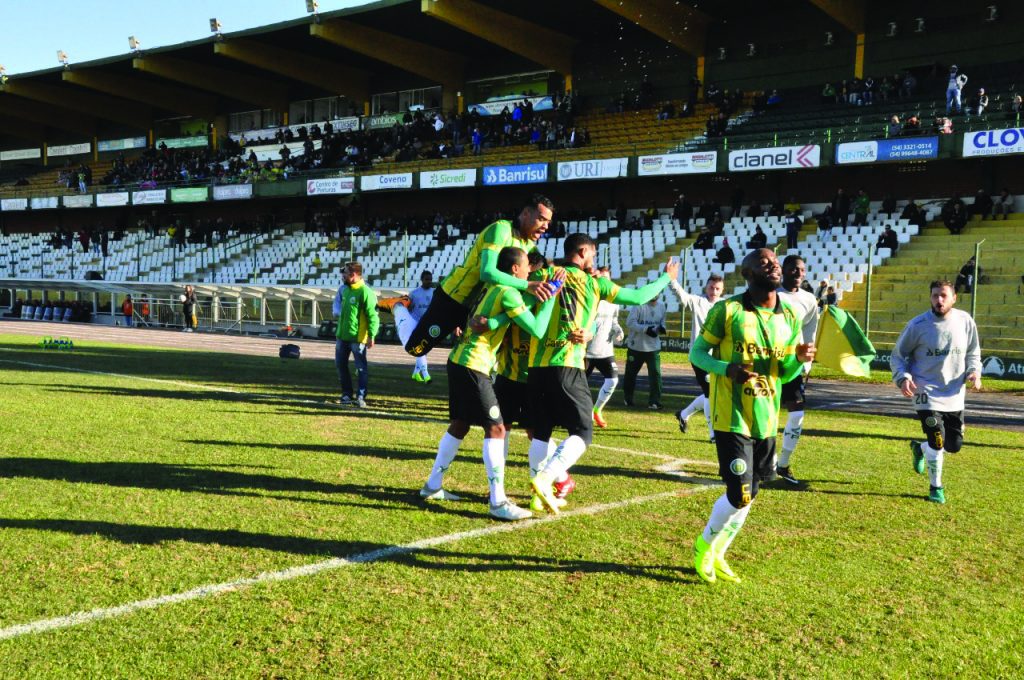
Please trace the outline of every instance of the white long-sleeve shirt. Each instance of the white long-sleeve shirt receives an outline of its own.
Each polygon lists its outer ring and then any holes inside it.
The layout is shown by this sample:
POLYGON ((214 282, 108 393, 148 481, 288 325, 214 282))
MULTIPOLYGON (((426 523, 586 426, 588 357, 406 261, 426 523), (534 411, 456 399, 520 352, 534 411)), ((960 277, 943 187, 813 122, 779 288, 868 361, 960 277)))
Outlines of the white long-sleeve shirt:
MULTIPOLYGON (((776 293, 796 311, 801 320, 803 343, 815 343, 816 333, 820 313, 815 295, 802 289, 795 291, 789 291, 779 287, 776 293)), ((805 362, 804 367, 804 372, 809 374, 813 362, 805 362)))
POLYGON ((418 322, 429 306, 435 290, 433 287, 424 289, 422 285, 410 291, 409 295, 411 303, 409 311, 414 320, 418 322))
POLYGON ((621 342, 624 336, 624 332, 618 321, 619 306, 603 300, 598 305, 595 321, 594 336, 587 346, 585 357, 592 359, 602 359, 614 356, 614 342, 621 342))
POLYGON ((637 351, 648 352, 660 351, 661 347, 660 336, 652 337, 646 333, 647 329, 653 326, 663 326, 665 321, 665 305, 659 300, 656 305, 645 304, 631 307, 627 319, 627 328, 629 332, 626 341, 627 348, 637 351))
POLYGON ((682 287, 675 279, 670 281, 670 287, 672 291, 678 299, 682 307, 691 311, 692 316, 690 342, 692 344, 701 333, 708 313, 714 303, 703 295, 694 295, 687 292, 682 287))
POLYGON ((964 410, 967 374, 974 372, 981 373, 981 350, 975 321, 968 313, 958 309, 952 309, 942 318, 930 310, 912 319, 903 330, 892 352, 890 363, 894 381, 897 385, 905 378, 912 378, 917 387, 914 402, 915 409, 954 412, 964 410))

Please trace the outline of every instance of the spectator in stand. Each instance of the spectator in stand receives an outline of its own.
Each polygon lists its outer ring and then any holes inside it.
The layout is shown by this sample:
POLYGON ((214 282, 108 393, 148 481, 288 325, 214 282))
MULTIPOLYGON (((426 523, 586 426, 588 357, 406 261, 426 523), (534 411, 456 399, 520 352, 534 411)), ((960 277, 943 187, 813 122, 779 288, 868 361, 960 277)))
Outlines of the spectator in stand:
POLYGON ((713 260, 713 262, 722 264, 735 263, 735 254, 733 250, 730 246, 727 238, 725 238, 723 242, 723 246, 717 251, 716 256, 713 260))
POLYGON ((843 79, 840 84, 836 89, 835 103, 846 103, 848 96, 849 88, 849 84, 847 80, 843 79))
POLYGON ((657 118, 659 120, 668 120, 675 117, 675 107, 672 101, 665 101, 663 104, 657 118))
POLYGON ((903 135, 916 135, 920 133, 921 129, 919 117, 915 115, 908 118, 903 125, 903 135))
POLYGON ((746 247, 749 250, 755 250, 767 247, 767 237, 760 225, 755 225, 755 232, 752 236, 750 241, 747 242, 746 247))
POLYGON ((771 205, 769 211, 769 216, 773 216, 782 217, 785 212, 785 205, 783 200, 779 196, 771 205))
POLYGON ((817 301, 819 310, 823 308, 827 304, 826 297, 828 290, 828 280, 821 280, 817 289, 814 294, 817 301))
POLYGON ((880 213, 885 215, 890 218, 896 213, 897 207, 896 199, 890 194, 886 194, 881 203, 880 213))
POLYGON ((889 248, 892 255, 895 255, 899 247, 898 236, 895 231, 893 231, 892 226, 887 224, 880 235, 876 244, 876 248, 889 248))
POLYGON ((134 311, 132 298, 130 294, 127 294, 121 305, 121 310, 124 317, 124 325, 127 327, 133 327, 133 315, 134 311))
POLYGON ((724 231, 724 223, 720 213, 716 211, 714 214, 708 227, 710 232, 714 236, 722 235, 724 231))
POLYGON ((966 226, 967 220, 967 216, 962 203, 956 203, 944 218, 944 223, 951 235, 959 235, 966 226))
POLYGON ((904 75, 900 88, 900 96, 904 98, 912 98, 918 83, 916 77, 909 72, 904 75))
POLYGON ((767 97, 767 107, 770 109, 776 107, 782 103, 782 98, 778 91, 779 90, 772 90, 771 94, 767 97))
POLYGON ((862 103, 865 105, 872 105, 873 103, 874 93, 876 84, 874 80, 871 76, 867 76, 863 81, 862 90, 862 103))
POLYGON ((730 208, 731 206, 730 217, 739 217, 742 205, 743 205, 745 194, 744 188, 738 186, 732 194, 730 208))
POLYGON ((1004 187, 998 196, 995 198, 993 206, 993 218, 1002 213, 1004 220, 1008 219, 1009 212, 1013 212, 1014 204, 1014 198, 1009 192, 1008 188, 1004 187))
POLYGON ((865 190, 861 188, 854 200, 854 215, 853 226, 866 226, 870 209, 870 200, 865 190))
POLYGON ((834 224, 841 227, 847 226, 850 210, 850 201, 843 188, 839 188, 834 198, 831 206, 834 219, 834 224))
POLYGON ((706 226, 702 226, 700 230, 699 234, 693 245, 695 250, 701 250, 705 251, 714 247, 714 236, 706 226))
MULTIPOLYGON (((954 285, 954 292, 958 294, 962 291, 969 294, 973 292, 973 288, 975 284, 975 258, 973 255, 961 268, 956 278, 954 285)), ((979 266, 977 269, 977 278, 980 279, 982 274, 982 270, 979 266)))
POLYGON ((966 75, 959 72, 957 65, 952 65, 948 77, 946 93, 946 111, 947 115, 952 113, 954 108, 956 113, 960 114, 962 109, 961 102, 961 92, 968 79, 966 75))
POLYGON ((1010 108, 1010 116, 1013 117, 1020 114, 1024 108, 1024 102, 1021 95, 1017 93, 1013 99, 1010 108))
POLYGON ((979 88, 974 97, 972 97, 969 108, 969 112, 978 115, 983 115, 989 104, 989 98, 984 88, 979 88))
POLYGON ((893 82, 888 76, 884 76, 879 86, 879 96, 883 102, 888 102, 893 96, 895 89, 893 82))
POLYGON ((184 294, 181 296, 184 324, 183 332, 193 333, 197 326, 197 320, 196 311, 197 299, 192 285, 186 285, 184 294))
POLYGON ((479 127, 475 127, 472 134, 471 138, 473 153, 474 155, 478 155, 482 154, 482 144, 483 136, 479 127))
POLYGON ((835 306, 838 302, 838 297, 835 290, 834 286, 828 286, 825 299, 825 304, 831 306, 835 306))
POLYGON ((953 134, 952 120, 948 117, 936 117, 935 124, 935 131, 939 134, 953 134))
POLYGON ((680 226, 684 229, 688 231, 693 212, 693 206, 686 198, 684 194, 680 194, 673 208, 673 218, 679 221, 680 226))
POLYGON ((890 118, 886 128, 888 138, 889 137, 895 137, 901 135, 903 126, 900 121, 899 116, 894 114, 890 118))
POLYGON ((788 202, 785 203, 784 208, 787 211, 791 211, 797 214, 802 214, 802 205, 795 199, 797 198, 791 196, 788 202))
POLYGON ((759 218, 764 215, 764 211, 757 199, 752 199, 751 203, 748 206, 746 213, 747 217, 755 218, 759 218))
POLYGON ((836 88, 830 83, 826 83, 823 88, 821 95, 821 99, 822 103, 834 103, 836 96, 836 88))
POLYGON ((974 202, 971 208, 971 215, 979 217, 982 221, 992 216, 994 204, 992 199, 984 189, 979 189, 976 194, 974 202))
POLYGON ((786 213, 784 220, 786 226, 787 246, 790 249, 795 249, 798 243, 799 235, 803 225, 802 218, 795 212, 791 210, 786 213))
POLYGON ((824 236, 828 236, 831 232, 834 221, 831 205, 826 205, 822 213, 817 218, 817 223, 818 231, 824 236))
POLYGON ((901 219, 907 220, 912 224, 914 224, 923 229, 925 222, 924 215, 912 197, 904 208, 901 214, 901 219))

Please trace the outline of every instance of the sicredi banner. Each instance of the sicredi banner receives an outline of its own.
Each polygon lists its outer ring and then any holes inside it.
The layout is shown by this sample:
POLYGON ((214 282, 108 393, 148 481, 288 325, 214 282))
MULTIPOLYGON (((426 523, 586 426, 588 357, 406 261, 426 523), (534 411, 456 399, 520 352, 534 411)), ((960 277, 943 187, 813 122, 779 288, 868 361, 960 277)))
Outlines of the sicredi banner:
POLYGON ((483 169, 483 184, 487 186, 546 182, 548 178, 548 166, 545 162, 521 165, 499 166, 488 166, 483 169))
POLYGON ((0 161, 24 160, 41 158, 41 149, 37 148, 33 148, 29 149, 24 149, 0 151, 0 161))
POLYGON ((776 147, 730 151, 729 156, 729 172, 735 172, 780 169, 788 169, 811 168, 820 166, 820 153, 821 149, 819 145, 776 147))
POLYGON ((62 203, 65 208, 78 208, 93 207, 93 194, 87 194, 85 195, 66 195, 62 197, 62 203))
POLYGON ((353 193, 355 186, 355 177, 336 177, 334 178, 311 179, 307 180, 306 195, 349 194, 353 193))
POLYGON ((116 151, 137 148, 145 148, 147 145, 147 137, 135 137, 112 140, 103 140, 97 142, 97 151, 102 152, 116 151))
POLYGON ((33 210, 58 208, 59 198, 55 196, 51 197, 38 197, 30 199, 30 206, 33 210))
POLYGON ((219 185, 213 187, 213 200, 229 200, 248 199, 252 197, 253 193, 253 184, 240 184, 238 185, 219 185))
POLYGON ((360 178, 360 188, 364 191, 369 191, 391 189, 410 189, 413 185, 413 173, 399 173, 397 174, 371 175, 365 175, 360 178))
POLYGON ((463 169, 457 170, 428 171, 420 173, 420 189, 433 189, 455 187, 466 187, 475 186, 477 181, 477 169, 463 169))
POLYGON ((132 192, 132 203, 136 205, 149 204, 161 204, 166 202, 167 198, 167 189, 160 189, 158 190, 145 190, 132 192))
POLYGON ((96 195, 96 203, 97 207, 101 207, 124 206, 129 204, 129 192, 113 192, 111 193, 102 193, 96 195))
POLYGON ((638 160, 638 176, 646 176, 707 173, 715 172, 717 167, 717 151, 704 152, 667 154, 640 156, 638 160))
POLYGON ((51 157, 77 155, 82 154, 86 154, 90 152, 92 147, 88 141, 84 143, 52 146, 47 148, 47 155, 51 157))
POLYGON ((627 172, 627 158, 615 158, 613 159, 605 159, 559 162, 557 166, 557 181, 563 181, 593 179, 614 178, 626 176, 627 172))
POLYGON ((1011 129, 989 130, 964 134, 963 149, 963 157, 973 157, 1024 153, 1024 128, 1009 128, 1011 129))
POLYGON ((13 198, 11 199, 4 199, 0 200, 0 210, 5 211, 22 211, 28 209, 29 202, 27 198, 13 198))
POLYGON ((202 202, 207 200, 208 196, 208 189, 205 187, 194 187, 190 188, 182 188, 172 189, 170 193, 170 199, 172 203, 191 202, 202 202))
POLYGON ((843 143, 836 146, 836 164, 852 164, 937 158, 939 146, 938 137, 926 137, 924 138, 897 139, 843 143))

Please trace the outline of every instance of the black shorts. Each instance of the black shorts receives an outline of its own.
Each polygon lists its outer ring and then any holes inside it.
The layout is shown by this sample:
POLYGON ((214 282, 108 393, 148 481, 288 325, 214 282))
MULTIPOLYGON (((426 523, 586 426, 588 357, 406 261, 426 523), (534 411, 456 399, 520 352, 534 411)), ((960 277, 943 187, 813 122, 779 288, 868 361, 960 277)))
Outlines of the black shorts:
POLYGON ((576 368, 560 367, 530 367, 528 375, 530 417, 533 424, 534 438, 543 441, 549 441, 556 425, 566 429, 570 435, 578 435, 589 446, 592 440, 593 428, 592 420, 593 404, 591 393, 584 371, 576 368))
POLYGON ((529 384, 512 380, 499 374, 494 381, 494 390, 500 409, 503 421, 507 427, 517 423, 522 427, 527 429, 531 428, 529 401, 529 384))
POLYGON ((781 392, 781 402, 783 405, 796 402, 793 410, 803 410, 805 402, 805 395, 806 385, 803 371, 788 383, 783 384, 781 392))
POLYGON ((502 414, 490 376, 448 361, 447 368, 449 391, 449 417, 451 421, 459 420, 474 425, 486 426, 502 424, 502 414))
POLYGON ((735 433, 715 430, 715 440, 720 467, 719 472, 727 488, 727 497, 733 506, 739 508, 749 504, 757 494, 760 482, 769 478, 773 471, 773 462, 775 455, 776 438, 756 439, 735 433))
POLYGON ((610 379, 617 378, 618 374, 618 370, 614 355, 613 357, 599 358, 595 359, 591 358, 585 358, 586 368, 586 375, 589 377, 594 370, 598 370, 605 379, 610 379))
POLYGON ((691 366, 693 371, 698 385, 705 398, 709 398, 710 394, 710 387, 709 376, 707 372, 695 366, 691 366))
POLYGON ((441 289, 437 288, 434 293, 428 307, 418 322, 405 346, 405 351, 414 356, 422 356, 426 354, 449 335, 457 327, 465 329, 467 324, 467 320, 472 310, 457 302, 441 289))
POLYGON ((922 430, 927 437, 929 445, 934 449, 943 449, 950 453, 956 453, 961 450, 963 443, 963 411, 951 412, 942 412, 930 410, 918 410, 917 413, 922 425, 922 430))

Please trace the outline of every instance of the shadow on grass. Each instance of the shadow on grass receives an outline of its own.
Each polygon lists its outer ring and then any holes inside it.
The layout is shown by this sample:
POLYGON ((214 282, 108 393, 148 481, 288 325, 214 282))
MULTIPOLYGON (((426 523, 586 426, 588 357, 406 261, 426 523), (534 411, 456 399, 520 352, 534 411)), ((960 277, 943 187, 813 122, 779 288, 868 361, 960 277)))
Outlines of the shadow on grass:
MULTIPOLYGON (((842 431, 803 429, 801 434, 805 435, 831 438, 859 438, 884 440, 902 442, 909 445, 909 443, 913 437, 885 434, 842 431)), ((981 448, 998 448, 1018 451, 1020 447, 1014 446, 976 442, 965 442, 965 446, 969 446, 981 448)))

